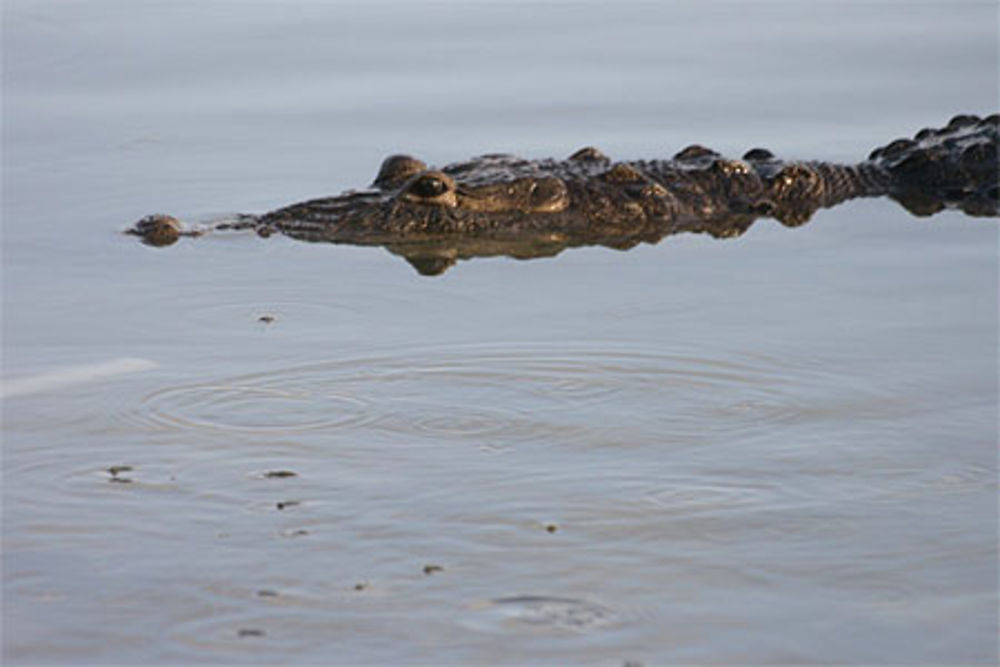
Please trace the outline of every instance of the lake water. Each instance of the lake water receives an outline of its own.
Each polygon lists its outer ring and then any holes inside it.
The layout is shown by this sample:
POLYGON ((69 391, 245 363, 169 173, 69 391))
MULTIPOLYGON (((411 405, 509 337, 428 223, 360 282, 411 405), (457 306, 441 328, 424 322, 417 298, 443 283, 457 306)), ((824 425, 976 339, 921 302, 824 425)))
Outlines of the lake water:
POLYGON ((950 212, 917 219, 889 200, 857 200, 820 213, 800 229, 763 219, 738 240, 681 234, 627 251, 575 248, 548 259, 475 258, 429 278, 385 250, 222 233, 155 250, 119 233, 140 216, 161 210, 195 222, 237 212, 256 212, 369 183, 384 154, 407 151, 437 165, 489 151, 560 157, 590 143, 617 158, 664 157, 695 141, 734 156, 760 144, 782 156, 847 161, 863 159, 873 147, 962 113, 991 114, 998 106, 998 8, 995 2, 398 3, 6 0, 3 9, 3 660, 5 664, 346 664, 997 663, 998 221, 950 212))

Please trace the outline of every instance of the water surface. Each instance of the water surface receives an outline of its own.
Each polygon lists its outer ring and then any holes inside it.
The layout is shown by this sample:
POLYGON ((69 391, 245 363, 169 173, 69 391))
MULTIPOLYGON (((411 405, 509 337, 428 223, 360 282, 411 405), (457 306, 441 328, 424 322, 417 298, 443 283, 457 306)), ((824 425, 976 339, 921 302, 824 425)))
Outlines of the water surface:
POLYGON ((195 222, 239 211, 255 212, 369 183, 384 154, 409 151, 436 165, 488 151, 559 157, 591 143, 617 158, 663 157, 695 141, 734 156, 760 144, 782 156, 856 161, 884 142, 963 113, 991 114, 997 107, 997 6, 991 2, 570 4, 82 3, 13 0, 4 3, 3 306, 3 660, 9 664, 246 663, 662 664, 677 663, 995 663, 997 659, 997 221, 948 212, 919 220, 888 200, 858 200, 823 212, 799 230, 762 220, 737 240, 685 234, 630 250, 574 249, 544 260, 476 259, 429 279, 387 251, 232 234, 150 249, 118 233, 139 216, 161 210, 195 222))

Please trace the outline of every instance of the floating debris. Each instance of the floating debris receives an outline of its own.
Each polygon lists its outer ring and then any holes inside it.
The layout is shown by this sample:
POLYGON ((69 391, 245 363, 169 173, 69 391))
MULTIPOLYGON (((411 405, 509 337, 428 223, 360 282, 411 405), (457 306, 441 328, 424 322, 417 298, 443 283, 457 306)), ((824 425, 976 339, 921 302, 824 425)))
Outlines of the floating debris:
POLYGON ((292 471, 286 470, 278 470, 274 471, 269 471, 264 473, 262 477, 270 479, 277 478, 284 478, 297 477, 298 475, 297 473, 292 471))
POLYGON ((241 638, 252 637, 261 637, 265 635, 264 630, 253 628, 242 628, 237 631, 237 636, 241 638))
POLYGON ((426 575, 430 575, 444 570, 443 566, 434 564, 428 564, 423 566, 423 573, 426 575))
POLYGON ((287 501, 280 501, 276 503, 276 508, 279 510, 283 510, 287 508, 297 506, 301 504, 301 501, 293 500, 287 501))

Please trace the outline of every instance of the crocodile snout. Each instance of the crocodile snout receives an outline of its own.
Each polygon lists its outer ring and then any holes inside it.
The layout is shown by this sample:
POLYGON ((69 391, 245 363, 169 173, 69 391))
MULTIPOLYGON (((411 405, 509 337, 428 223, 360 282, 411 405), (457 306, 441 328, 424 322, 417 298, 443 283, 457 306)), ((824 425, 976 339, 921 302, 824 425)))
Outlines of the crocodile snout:
POLYGON ((159 247, 175 244, 181 235, 183 227, 179 220, 171 216, 163 214, 153 214, 144 217, 135 223, 126 233, 139 236, 144 244, 159 247))

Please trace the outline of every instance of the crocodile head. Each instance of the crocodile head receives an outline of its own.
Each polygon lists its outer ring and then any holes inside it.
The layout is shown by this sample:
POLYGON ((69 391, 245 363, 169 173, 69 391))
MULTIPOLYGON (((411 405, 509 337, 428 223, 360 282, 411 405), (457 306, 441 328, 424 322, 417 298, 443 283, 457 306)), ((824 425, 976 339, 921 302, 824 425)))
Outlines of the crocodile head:
POLYGON ((485 233, 502 234, 507 231, 525 234, 525 226, 542 228, 570 208, 571 198, 565 180, 545 171, 545 162, 531 162, 507 155, 488 155, 437 169, 428 168, 424 162, 407 155, 393 155, 384 160, 370 188, 345 192, 338 196, 312 200, 273 211, 262 218, 262 225, 305 240, 363 243, 380 243, 399 239, 402 234, 409 240, 428 239, 459 233, 485 233))

